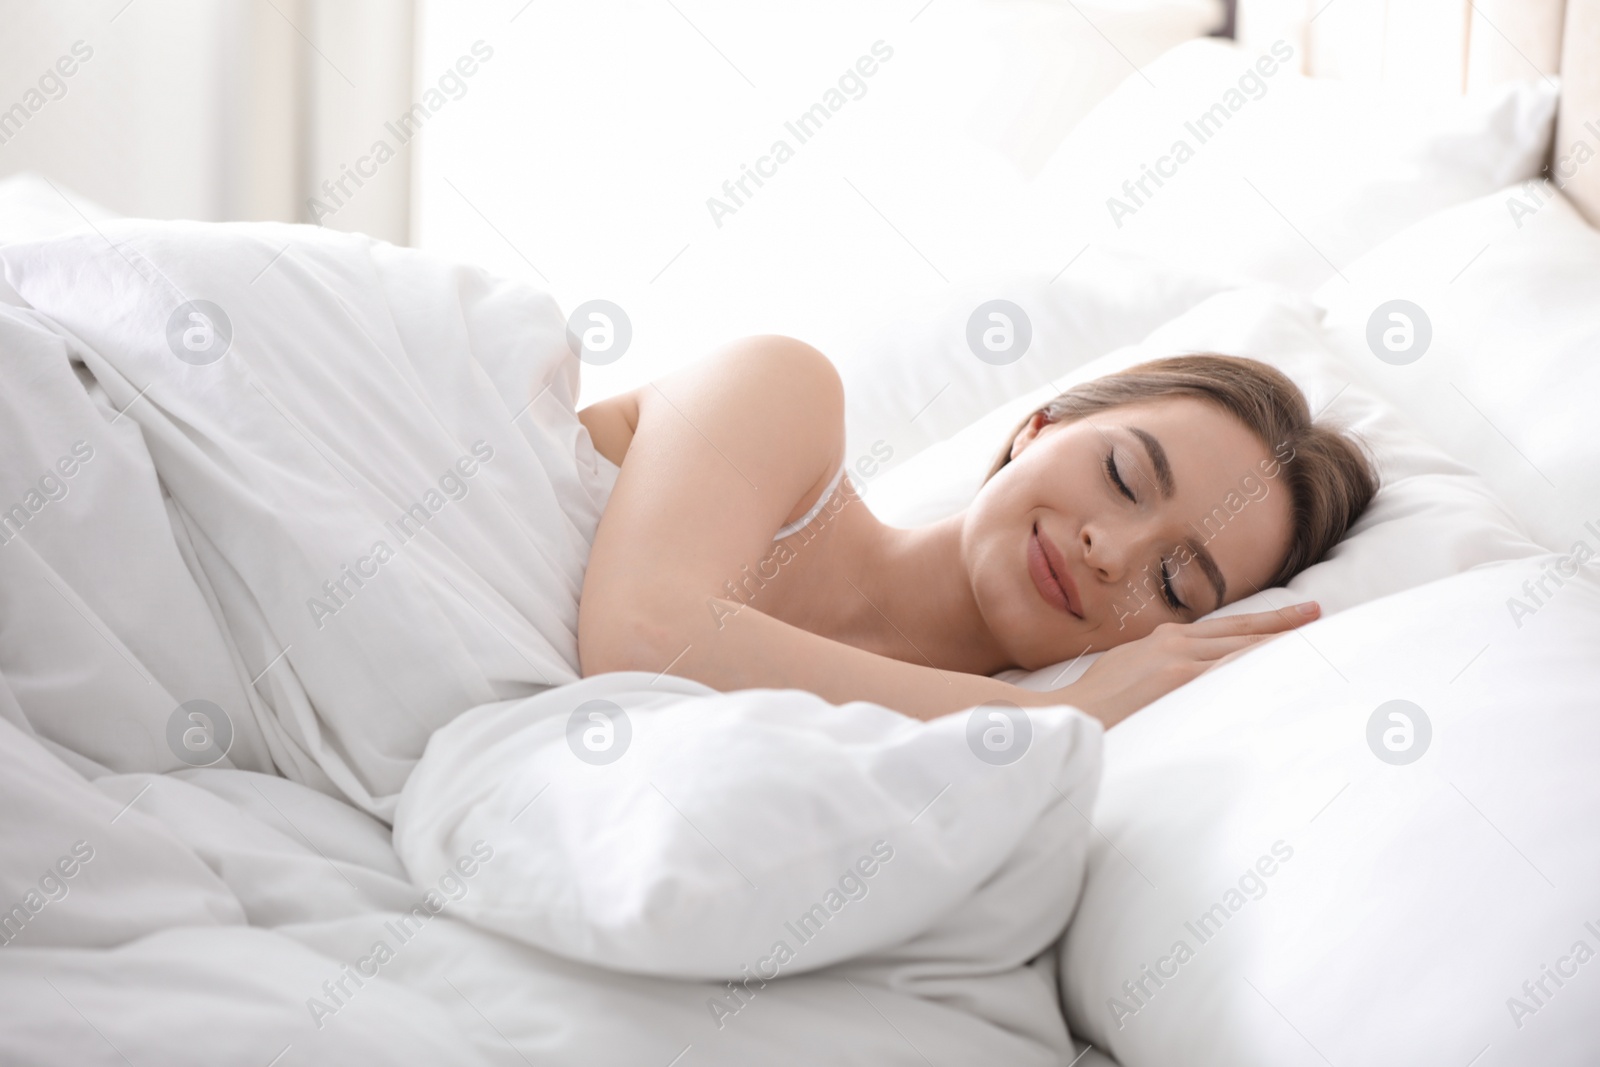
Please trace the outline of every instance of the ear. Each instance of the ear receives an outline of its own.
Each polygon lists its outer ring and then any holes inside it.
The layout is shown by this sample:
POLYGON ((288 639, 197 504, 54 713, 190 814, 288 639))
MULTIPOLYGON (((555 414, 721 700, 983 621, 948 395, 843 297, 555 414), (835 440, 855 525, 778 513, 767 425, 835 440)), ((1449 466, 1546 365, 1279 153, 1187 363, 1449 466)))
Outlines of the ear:
POLYGON ((1050 421, 1043 410, 1033 413, 1019 430, 1013 440, 1009 455, 1012 460, 1019 455, 1038 437, 1045 426, 1050 425, 1050 421))

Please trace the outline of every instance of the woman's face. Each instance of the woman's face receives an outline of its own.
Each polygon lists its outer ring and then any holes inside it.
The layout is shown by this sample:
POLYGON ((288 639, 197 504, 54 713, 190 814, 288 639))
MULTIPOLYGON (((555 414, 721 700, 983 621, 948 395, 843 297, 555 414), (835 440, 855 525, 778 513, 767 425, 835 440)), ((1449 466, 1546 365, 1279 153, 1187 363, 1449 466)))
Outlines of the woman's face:
POLYGON ((1036 415, 1014 440, 1011 461, 989 480, 965 514, 961 548, 976 600, 987 625, 1018 665, 1032 670, 1090 651, 1099 651, 1145 636, 1162 622, 1191 622, 1266 585, 1288 552, 1291 526, 1290 496, 1278 473, 1292 454, 1285 445, 1276 454, 1233 416, 1206 401, 1185 397, 1170 397, 1124 405, 1059 425, 1036 415))

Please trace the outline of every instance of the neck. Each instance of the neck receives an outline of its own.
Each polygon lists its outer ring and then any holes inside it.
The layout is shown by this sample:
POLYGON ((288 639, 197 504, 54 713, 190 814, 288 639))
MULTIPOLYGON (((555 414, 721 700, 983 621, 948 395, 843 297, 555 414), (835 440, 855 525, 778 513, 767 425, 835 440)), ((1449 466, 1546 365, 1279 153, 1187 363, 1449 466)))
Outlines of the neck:
POLYGON ((899 659, 942 670, 988 675, 1012 666, 985 623, 974 597, 962 554, 961 534, 964 515, 958 514, 928 525, 904 529, 887 526, 873 517, 861 525, 861 541, 850 554, 859 567, 852 579, 861 594, 848 622, 849 630, 864 637, 860 645, 899 659))

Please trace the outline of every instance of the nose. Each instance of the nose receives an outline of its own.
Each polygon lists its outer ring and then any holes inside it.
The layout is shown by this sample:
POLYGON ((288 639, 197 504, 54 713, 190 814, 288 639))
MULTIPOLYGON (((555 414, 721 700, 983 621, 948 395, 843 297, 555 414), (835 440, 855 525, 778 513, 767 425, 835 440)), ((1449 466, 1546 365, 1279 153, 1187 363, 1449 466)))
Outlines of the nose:
POLYGON ((1104 582, 1120 585, 1125 581, 1131 569, 1136 550, 1133 536, 1122 536, 1103 525, 1086 523, 1081 529, 1080 536, 1083 558, 1087 567, 1104 582))

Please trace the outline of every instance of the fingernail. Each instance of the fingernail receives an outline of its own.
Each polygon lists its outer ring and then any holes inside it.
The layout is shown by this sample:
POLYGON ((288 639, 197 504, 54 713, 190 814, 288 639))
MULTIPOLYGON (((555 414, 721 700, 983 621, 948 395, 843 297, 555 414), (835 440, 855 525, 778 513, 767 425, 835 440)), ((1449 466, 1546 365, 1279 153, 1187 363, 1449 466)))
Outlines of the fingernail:
POLYGON ((1301 615, 1312 615, 1317 614, 1320 609, 1316 602, 1308 602, 1297 605, 1297 609, 1301 615))

